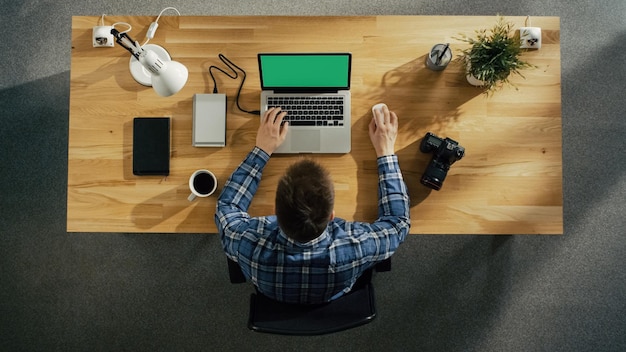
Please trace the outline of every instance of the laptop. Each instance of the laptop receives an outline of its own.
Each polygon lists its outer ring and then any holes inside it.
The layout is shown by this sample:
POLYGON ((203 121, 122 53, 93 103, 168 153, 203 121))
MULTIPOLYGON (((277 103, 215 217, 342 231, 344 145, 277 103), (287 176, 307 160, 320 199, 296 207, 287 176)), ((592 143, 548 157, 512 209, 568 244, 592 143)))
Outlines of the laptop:
POLYGON ((351 97, 350 93, 351 53, 259 53, 258 58, 261 86, 261 117, 270 107, 279 107, 288 113, 285 118, 289 123, 289 130, 284 143, 274 153, 348 153, 351 149, 351 97))

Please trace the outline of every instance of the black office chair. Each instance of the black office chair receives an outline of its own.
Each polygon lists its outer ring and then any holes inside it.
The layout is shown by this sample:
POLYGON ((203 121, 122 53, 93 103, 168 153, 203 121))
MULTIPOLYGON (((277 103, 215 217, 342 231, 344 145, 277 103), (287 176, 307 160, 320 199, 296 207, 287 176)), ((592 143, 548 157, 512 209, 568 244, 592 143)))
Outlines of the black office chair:
MULTIPOLYGON (((369 269, 357 280, 351 292, 330 302, 321 304, 296 304, 280 302, 269 298, 257 291, 250 296, 250 306, 248 326, 253 331, 277 334, 294 335, 318 335, 336 332, 360 326, 371 322, 376 316, 376 310, 374 290, 371 280, 373 270, 369 269)), ((237 263, 227 258, 230 279, 231 283, 244 283, 246 279, 237 263)), ((375 271, 391 271, 391 258, 375 265, 375 271)))

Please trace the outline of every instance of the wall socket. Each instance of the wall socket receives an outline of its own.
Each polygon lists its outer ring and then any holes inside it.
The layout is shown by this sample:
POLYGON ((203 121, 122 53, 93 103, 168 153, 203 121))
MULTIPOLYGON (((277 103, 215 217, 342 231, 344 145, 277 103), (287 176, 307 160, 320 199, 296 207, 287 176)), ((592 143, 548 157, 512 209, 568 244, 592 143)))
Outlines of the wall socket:
POLYGON ((114 37, 111 33, 112 26, 94 26, 93 29, 93 47, 114 47, 114 37))
POLYGON ((520 41, 521 39, 520 47, 527 49, 537 49, 541 48, 541 28, 537 27, 520 27, 520 41))

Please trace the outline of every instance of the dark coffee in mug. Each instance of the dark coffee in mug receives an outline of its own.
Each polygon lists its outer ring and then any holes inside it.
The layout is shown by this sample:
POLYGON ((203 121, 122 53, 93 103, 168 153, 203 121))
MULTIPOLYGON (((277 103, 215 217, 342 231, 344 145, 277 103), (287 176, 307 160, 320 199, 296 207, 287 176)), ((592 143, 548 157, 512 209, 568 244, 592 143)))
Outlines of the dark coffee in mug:
POLYGON ((193 186, 195 190, 199 193, 203 195, 209 194, 213 189, 215 185, 213 177, 209 174, 204 172, 196 175, 193 181, 193 186))

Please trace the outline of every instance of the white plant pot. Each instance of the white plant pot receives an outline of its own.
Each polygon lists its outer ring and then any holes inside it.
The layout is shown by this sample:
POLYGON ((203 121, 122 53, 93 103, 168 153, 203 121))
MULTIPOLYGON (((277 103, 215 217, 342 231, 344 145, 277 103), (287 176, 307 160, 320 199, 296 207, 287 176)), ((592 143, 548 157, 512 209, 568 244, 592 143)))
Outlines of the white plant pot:
POLYGON ((470 71, 470 63, 469 59, 466 58, 466 78, 469 84, 473 86, 480 87, 485 86, 485 82, 481 80, 478 79, 469 73, 470 71))
POLYGON ((474 77, 473 75, 467 74, 466 77, 467 80, 470 85, 478 87, 481 87, 485 85, 485 82, 474 77))

